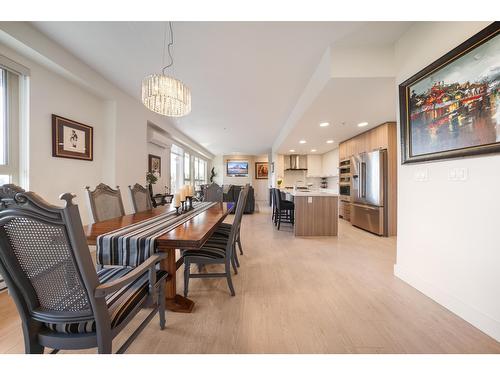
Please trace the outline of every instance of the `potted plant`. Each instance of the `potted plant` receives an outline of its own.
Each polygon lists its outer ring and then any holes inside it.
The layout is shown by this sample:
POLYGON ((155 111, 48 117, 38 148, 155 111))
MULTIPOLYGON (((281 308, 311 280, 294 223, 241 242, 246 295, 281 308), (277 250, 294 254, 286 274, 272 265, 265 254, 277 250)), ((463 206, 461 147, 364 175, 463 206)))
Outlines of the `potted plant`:
POLYGON ((153 196, 153 192, 152 185, 156 184, 158 180, 159 176, 159 174, 157 171, 151 172, 148 171, 146 174, 146 182, 148 186, 149 192, 150 190, 150 195, 153 196))
POLYGON ((214 182, 214 178, 216 177, 215 167, 214 166, 211 170, 210 181, 212 183, 214 182))
POLYGON ((283 180, 282 178, 278 178, 277 180, 278 188, 281 188, 282 182, 283 184, 283 180))

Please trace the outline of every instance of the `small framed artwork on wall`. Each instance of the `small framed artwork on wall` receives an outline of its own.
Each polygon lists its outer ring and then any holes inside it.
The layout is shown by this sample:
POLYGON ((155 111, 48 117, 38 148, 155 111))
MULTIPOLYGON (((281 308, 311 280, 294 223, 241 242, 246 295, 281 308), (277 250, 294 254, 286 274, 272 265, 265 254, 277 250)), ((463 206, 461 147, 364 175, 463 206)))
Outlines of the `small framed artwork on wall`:
POLYGON ((255 165, 256 172, 255 174, 255 178, 258 179, 268 179, 268 171, 269 173, 268 167, 268 163, 266 162, 256 162, 255 165))
POLYGON ((161 176, 161 158, 162 157, 150 154, 148 156, 148 171, 154 173, 154 172, 158 173, 159 176, 161 176))
POLYGON ((56 157, 68 158, 93 161, 93 127, 53 114, 52 117, 52 156, 56 157))

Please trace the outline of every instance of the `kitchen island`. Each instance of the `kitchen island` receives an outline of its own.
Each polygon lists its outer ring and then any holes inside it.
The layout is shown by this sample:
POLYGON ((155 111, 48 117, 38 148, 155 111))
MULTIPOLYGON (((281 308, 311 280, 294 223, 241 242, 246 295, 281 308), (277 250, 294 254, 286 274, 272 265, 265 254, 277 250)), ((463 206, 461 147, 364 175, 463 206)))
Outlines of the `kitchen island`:
POLYGON ((294 232, 295 236, 336 236, 338 231, 338 195, 332 193, 320 191, 286 191, 286 194, 291 196, 295 206, 295 219, 294 232))

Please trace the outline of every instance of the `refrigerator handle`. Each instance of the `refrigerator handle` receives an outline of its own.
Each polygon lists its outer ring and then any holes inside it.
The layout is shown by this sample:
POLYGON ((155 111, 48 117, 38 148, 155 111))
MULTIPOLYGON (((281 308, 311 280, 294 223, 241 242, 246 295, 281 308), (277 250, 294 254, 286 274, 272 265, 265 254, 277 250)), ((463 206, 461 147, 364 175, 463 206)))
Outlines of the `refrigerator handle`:
POLYGON ((360 174, 361 178, 360 179, 360 194, 362 198, 365 198, 366 196, 366 163, 362 162, 361 163, 360 174))

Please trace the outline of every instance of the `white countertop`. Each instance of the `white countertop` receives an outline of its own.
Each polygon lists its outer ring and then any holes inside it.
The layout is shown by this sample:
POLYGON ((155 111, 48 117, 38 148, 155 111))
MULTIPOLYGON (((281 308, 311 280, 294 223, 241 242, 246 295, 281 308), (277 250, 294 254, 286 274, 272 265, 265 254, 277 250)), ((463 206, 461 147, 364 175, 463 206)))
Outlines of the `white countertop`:
POLYGON ((295 197, 302 197, 300 196, 309 197, 338 197, 338 194, 333 193, 325 191, 317 191, 319 190, 313 191, 302 191, 298 190, 294 192, 293 190, 286 190, 285 192, 295 197))

